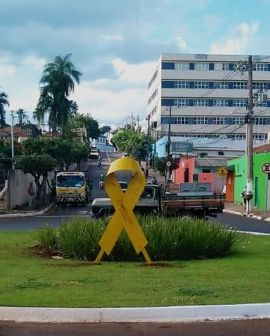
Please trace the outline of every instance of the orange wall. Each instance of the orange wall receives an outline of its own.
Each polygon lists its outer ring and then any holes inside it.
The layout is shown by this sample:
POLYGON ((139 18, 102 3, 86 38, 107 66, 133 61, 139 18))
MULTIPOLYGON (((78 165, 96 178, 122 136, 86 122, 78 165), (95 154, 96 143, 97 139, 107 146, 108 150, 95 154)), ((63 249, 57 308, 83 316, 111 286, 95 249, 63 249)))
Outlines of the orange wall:
POLYGON ((175 170, 174 177, 174 183, 179 184, 184 182, 184 178, 185 170, 188 169, 189 169, 189 178, 188 176, 189 182, 193 182, 193 177, 195 165, 195 158, 181 158, 180 162, 179 163, 179 167, 175 170))
POLYGON ((214 173, 199 173, 198 176, 198 182, 201 183, 210 183, 211 185, 211 190, 214 191, 216 190, 216 174, 214 173))

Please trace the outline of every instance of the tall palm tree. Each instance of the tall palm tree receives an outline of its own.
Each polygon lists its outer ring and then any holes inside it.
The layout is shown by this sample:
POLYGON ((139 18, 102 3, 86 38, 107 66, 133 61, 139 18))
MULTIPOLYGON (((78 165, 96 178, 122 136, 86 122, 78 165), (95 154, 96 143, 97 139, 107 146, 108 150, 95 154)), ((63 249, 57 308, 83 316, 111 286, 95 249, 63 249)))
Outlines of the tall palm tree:
POLYGON ((18 123, 21 128, 22 128, 22 127, 25 123, 26 122, 28 121, 28 115, 26 111, 23 109, 21 108, 16 111, 16 112, 18 120, 18 123))
POLYGON ((6 93, 2 92, 0 92, 0 126, 2 129, 5 125, 5 105, 9 106, 8 97, 6 93))
POLYGON ((56 132, 57 127, 63 129, 67 122, 69 115, 72 113, 70 103, 68 97, 74 90, 76 83, 79 84, 81 73, 77 70, 75 68, 73 64, 70 60, 71 54, 67 54, 66 56, 56 56, 53 62, 46 63, 40 83, 41 92, 35 115, 40 122, 48 112, 49 116, 49 122, 51 123, 53 132, 56 132))

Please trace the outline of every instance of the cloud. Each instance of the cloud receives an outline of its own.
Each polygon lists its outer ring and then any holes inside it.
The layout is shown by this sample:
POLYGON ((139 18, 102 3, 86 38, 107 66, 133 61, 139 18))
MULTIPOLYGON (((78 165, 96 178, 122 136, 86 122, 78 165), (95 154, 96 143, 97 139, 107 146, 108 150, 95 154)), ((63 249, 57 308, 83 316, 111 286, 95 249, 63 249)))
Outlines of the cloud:
POLYGON ((187 48, 187 44, 183 37, 179 36, 175 38, 176 44, 180 49, 181 51, 185 51, 187 48))
POLYGON ((248 48, 252 40, 258 31, 259 27, 259 22, 253 22, 250 24, 246 23, 242 23, 235 28, 232 32, 228 38, 220 42, 215 43, 211 44, 210 53, 217 54, 244 54, 248 48))
POLYGON ((156 62, 146 62, 139 64, 130 64, 120 59, 111 60, 118 77, 114 79, 102 79, 95 81, 84 81, 77 87, 73 97, 77 102, 79 106, 79 112, 85 114, 90 114, 104 124, 105 123, 114 124, 118 121, 123 122, 127 116, 131 116, 131 113, 142 118, 145 116, 146 106, 147 84, 154 70, 156 62))

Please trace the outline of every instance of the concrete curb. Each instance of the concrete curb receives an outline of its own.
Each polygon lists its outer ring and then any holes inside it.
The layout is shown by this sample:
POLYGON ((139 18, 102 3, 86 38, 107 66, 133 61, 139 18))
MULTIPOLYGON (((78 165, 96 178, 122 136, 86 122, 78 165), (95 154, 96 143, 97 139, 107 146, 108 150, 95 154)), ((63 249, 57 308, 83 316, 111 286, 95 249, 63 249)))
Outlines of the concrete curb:
POLYGON ((79 323, 86 322, 90 323, 105 322, 168 322, 172 323, 179 322, 192 322, 208 320, 211 321, 228 320, 259 319, 270 319, 270 302, 263 304, 252 304, 230 305, 188 306, 155 307, 153 308, 148 307, 142 308, 39 308, 17 307, 0 307, 0 321, 30 322, 43 323, 45 322, 58 323, 79 323))
MULTIPOLYGON (((232 214, 236 215, 245 216, 245 214, 241 212, 236 211, 228 209, 224 209, 223 212, 226 213, 232 214)), ((254 215, 254 214, 249 218, 259 219, 257 220, 262 220, 263 218, 262 216, 254 215)), ((270 217, 269 220, 270 222, 270 217)), ((266 220, 268 219, 263 219, 266 220)))
POLYGON ((3 218, 21 217, 25 217, 36 216, 44 214, 46 212, 54 206, 54 204, 51 204, 46 208, 42 210, 38 211, 21 212, 2 214, 0 214, 0 219, 3 218))

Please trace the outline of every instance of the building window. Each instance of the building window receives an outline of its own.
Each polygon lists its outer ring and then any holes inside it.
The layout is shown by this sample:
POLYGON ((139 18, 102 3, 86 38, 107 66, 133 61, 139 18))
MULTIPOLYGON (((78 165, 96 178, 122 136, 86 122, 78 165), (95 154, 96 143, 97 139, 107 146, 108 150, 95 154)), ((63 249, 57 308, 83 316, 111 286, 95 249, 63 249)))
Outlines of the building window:
POLYGON ((209 101, 206 99, 194 99, 193 102, 194 106, 207 106, 209 105, 209 101))
POLYGON ((232 101, 232 105, 236 107, 245 107, 246 105, 246 99, 235 99, 232 101))
POLYGON ((264 63, 256 63, 254 64, 253 65, 253 70, 256 71, 268 71, 268 64, 264 63))
POLYGON ((223 64, 221 63, 215 63, 214 66, 214 70, 218 71, 222 71, 223 69, 223 64))
POLYGON ((197 81, 199 82, 194 82, 194 88, 199 89, 208 89, 209 87, 209 82, 203 81, 197 81))
POLYGON ((177 123, 180 124, 189 124, 189 118, 187 117, 178 117, 177 119, 177 123))
POLYGON ((174 106, 178 107, 185 106, 189 106, 189 100, 187 99, 174 99, 174 106))
POLYGON ((229 67, 229 63, 223 63, 222 66, 222 70, 227 71, 229 71, 230 65, 229 67))
POLYGON ((253 82, 253 89, 264 90, 268 89, 267 88, 267 83, 265 82, 253 82))
POLYGON ((234 82, 232 83, 233 89, 247 89, 247 82, 234 82))
POLYGON ((218 151, 218 155, 220 156, 224 156, 224 152, 222 151, 218 151))
POLYGON ((189 82, 185 81, 174 81, 174 88, 189 88, 189 82))
POLYGON ((224 99, 214 99, 213 102, 213 106, 228 106, 228 100, 224 99))
POLYGON ((175 65, 175 70, 188 70, 190 69, 189 64, 188 62, 176 62, 175 65))
POLYGON ((214 88, 217 89, 228 89, 229 87, 228 83, 226 82, 215 82, 214 84, 214 88))
POLYGON ((209 63, 203 62, 196 62, 195 65, 195 70, 209 70, 209 63))
POLYGON ((224 118, 220 117, 216 117, 218 118, 213 118, 213 124, 224 124, 224 118))

